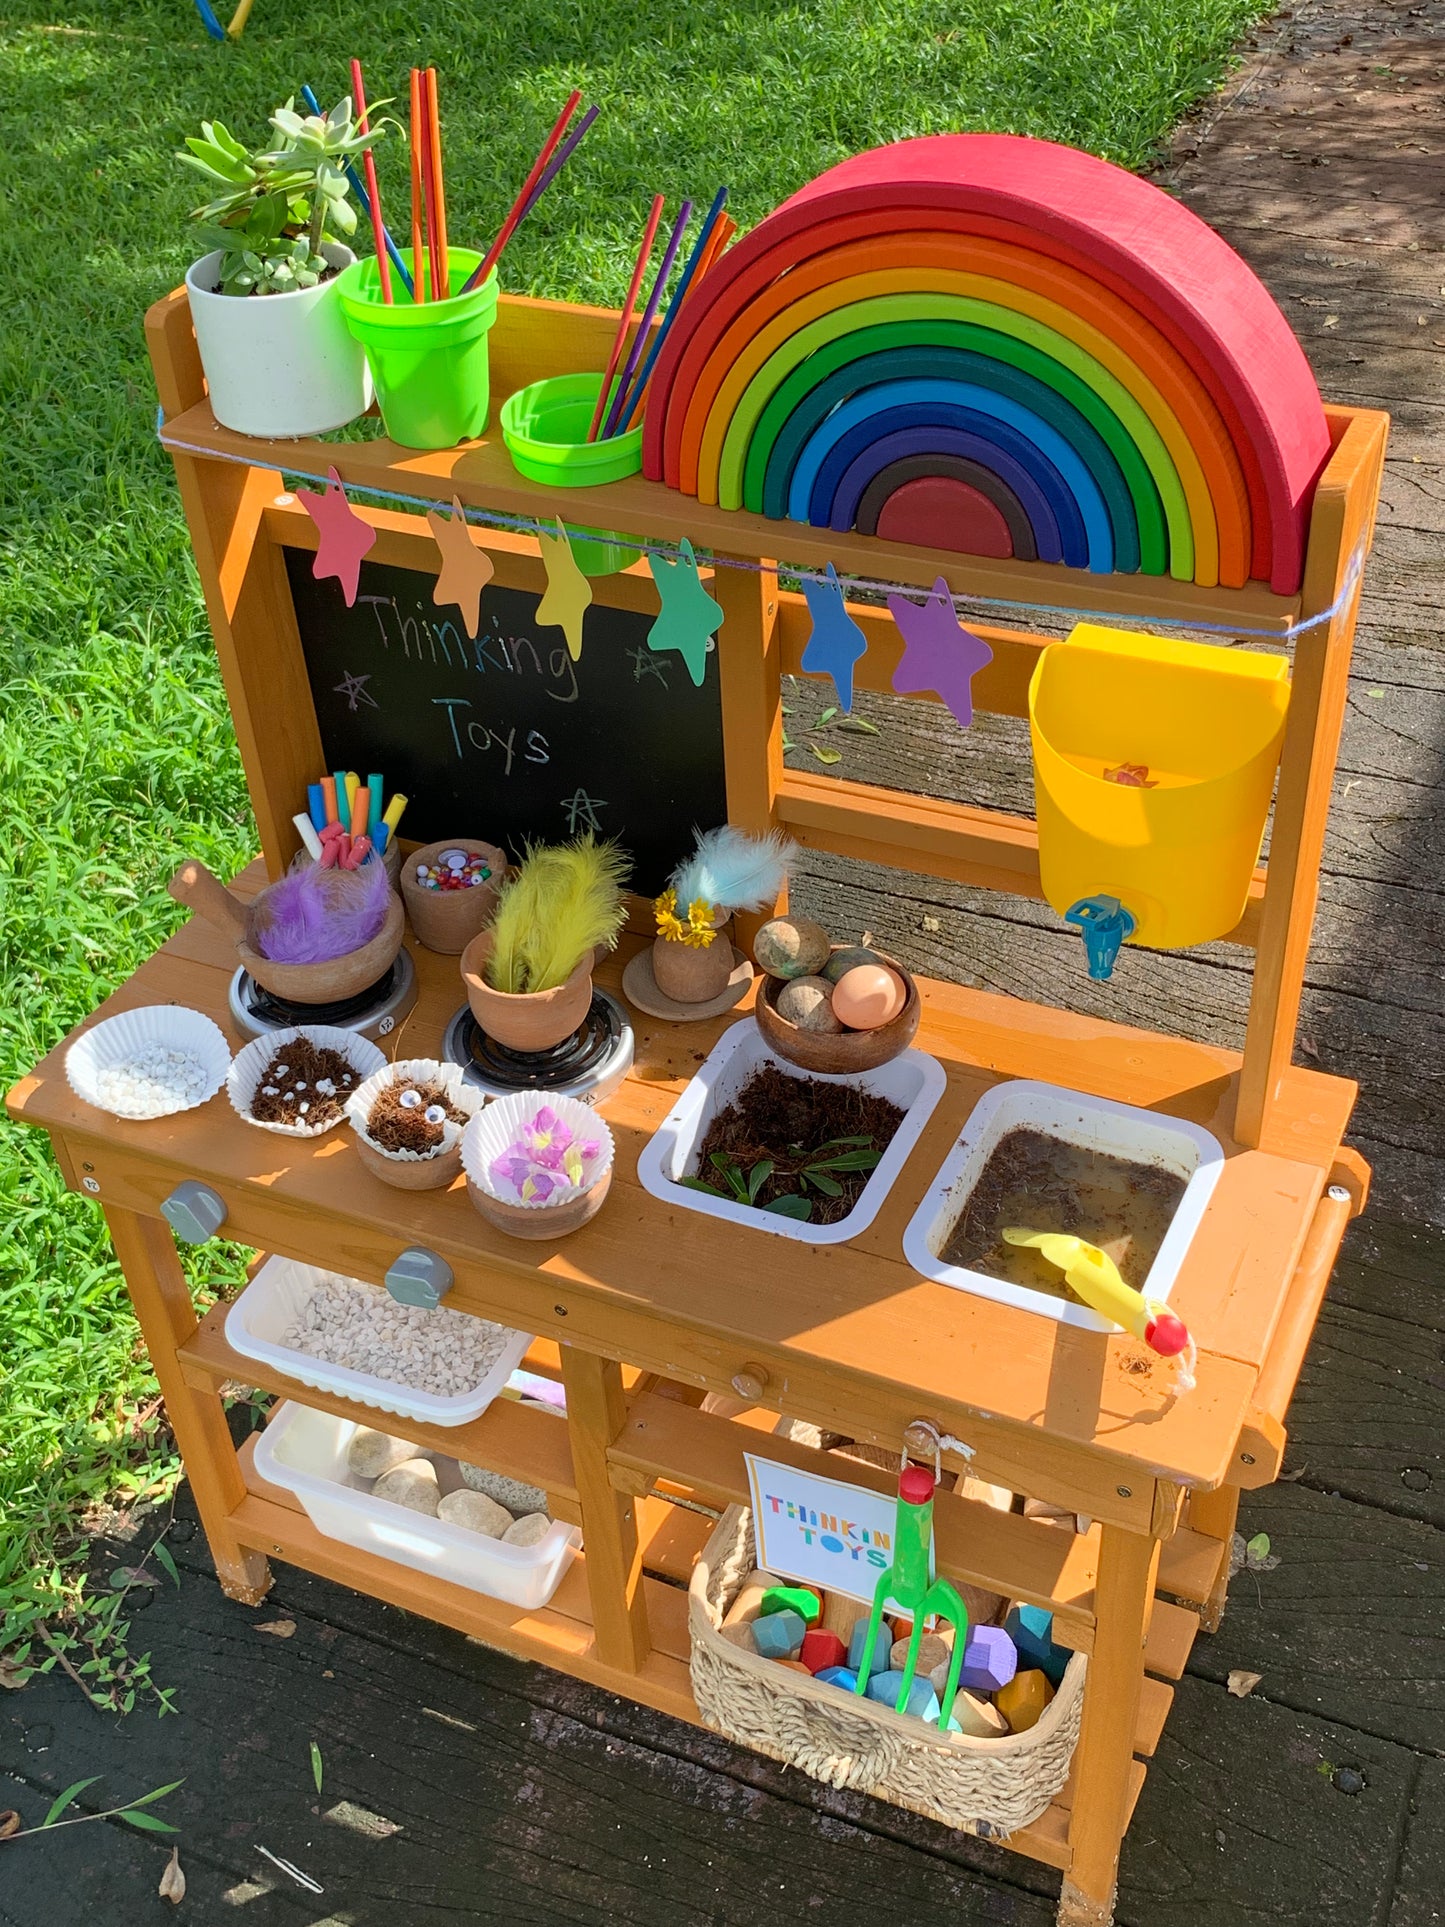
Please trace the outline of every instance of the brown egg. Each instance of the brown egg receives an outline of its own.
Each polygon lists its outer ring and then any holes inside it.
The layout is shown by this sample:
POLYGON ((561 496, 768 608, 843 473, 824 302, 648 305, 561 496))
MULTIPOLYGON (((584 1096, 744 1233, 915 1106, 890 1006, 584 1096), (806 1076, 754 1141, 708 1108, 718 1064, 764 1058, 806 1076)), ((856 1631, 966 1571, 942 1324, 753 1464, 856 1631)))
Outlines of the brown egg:
POLYGON ((858 1030, 875 1030, 889 1022, 901 1012, 906 1001, 906 989, 897 974, 882 965, 860 965, 845 973, 833 988, 831 1001, 834 1014, 846 1028, 858 1030))

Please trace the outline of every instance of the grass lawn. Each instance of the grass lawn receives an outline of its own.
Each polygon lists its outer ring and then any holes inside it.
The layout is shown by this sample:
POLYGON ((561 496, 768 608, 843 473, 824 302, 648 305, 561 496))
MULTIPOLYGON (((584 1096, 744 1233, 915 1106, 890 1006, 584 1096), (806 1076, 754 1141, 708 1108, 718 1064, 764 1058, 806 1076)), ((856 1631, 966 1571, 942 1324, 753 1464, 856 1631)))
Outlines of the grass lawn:
MULTIPOLYGON (((698 0, 684 9, 638 9, 607 0, 373 0, 259 0, 240 45, 211 43, 187 0, 105 0, 105 5, 11 0, 0 25, 0 273, 0 418, 7 426, 0 499, 0 1075, 7 1085, 134 966, 178 920, 162 884, 186 853, 229 875, 254 848, 249 810, 169 467, 153 441, 154 397, 140 329, 145 304, 179 282, 191 258, 185 215, 199 192, 171 155, 204 115, 256 139, 271 108, 309 82, 327 104, 345 91, 348 56, 361 55, 373 99, 404 90, 412 61, 430 57, 441 73, 452 238, 489 238, 568 87, 579 84, 603 110, 580 155, 507 254, 506 285, 555 297, 620 302, 640 221, 653 191, 705 201, 724 180, 743 226, 847 153, 898 137, 950 129, 1000 129, 1056 138, 1138 167, 1188 104, 1218 81, 1237 35, 1266 9, 1253 0, 698 0)), ((79 1583, 60 1553, 88 1503, 161 1485, 173 1472, 127 1302, 95 1209, 65 1191, 44 1142, 3 1124, 0 1138, 0 1642, 40 1659, 79 1583)), ((198 1292, 213 1294, 239 1277, 239 1253, 211 1246, 190 1258, 198 1292)), ((402 205, 401 151, 380 153, 384 195, 402 205)), ((104 1646, 104 1608, 92 1600, 79 1621, 104 1646)), ((120 1702, 145 1679, 100 1682, 120 1702)))

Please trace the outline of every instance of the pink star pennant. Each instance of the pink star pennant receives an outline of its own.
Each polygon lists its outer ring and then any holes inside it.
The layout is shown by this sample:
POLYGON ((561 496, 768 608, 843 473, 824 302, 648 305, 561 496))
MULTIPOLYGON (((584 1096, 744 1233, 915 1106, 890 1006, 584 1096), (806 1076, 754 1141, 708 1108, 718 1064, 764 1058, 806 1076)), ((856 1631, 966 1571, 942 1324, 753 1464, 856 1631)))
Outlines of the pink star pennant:
POLYGON ((897 693, 933 692, 943 700, 963 729, 973 722, 972 677, 993 659, 989 645, 958 622, 946 581, 939 577, 928 600, 920 606, 901 595, 888 595, 887 604, 906 646, 891 681, 897 693))
POLYGON ((328 471, 328 485, 323 495, 298 489, 298 497, 315 524, 320 537, 313 570, 315 579, 333 575, 339 580, 346 605, 353 606, 357 595, 361 562, 376 542, 378 531, 352 510, 337 471, 332 466, 328 471))

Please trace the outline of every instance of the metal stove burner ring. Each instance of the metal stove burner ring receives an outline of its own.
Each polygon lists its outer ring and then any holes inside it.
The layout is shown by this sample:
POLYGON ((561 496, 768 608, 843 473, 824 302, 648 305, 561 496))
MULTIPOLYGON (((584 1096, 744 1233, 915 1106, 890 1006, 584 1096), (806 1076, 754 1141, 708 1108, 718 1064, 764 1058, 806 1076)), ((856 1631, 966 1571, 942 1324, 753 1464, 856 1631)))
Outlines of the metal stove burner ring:
POLYGON ((382 1007, 398 987, 398 969, 394 962, 374 984, 349 998, 326 1004, 306 1004, 282 998, 268 991, 248 973, 244 974, 240 993, 247 1013, 266 1029, 292 1027, 310 1023, 339 1026, 382 1007))
POLYGON ((466 1012, 459 1041, 470 1062, 489 1081, 519 1089, 550 1088, 572 1082, 596 1069, 614 1051, 621 1034, 621 1022, 615 1007, 595 994, 585 1020, 573 1035, 547 1050, 531 1053, 512 1051, 486 1034, 470 1011, 466 1012))

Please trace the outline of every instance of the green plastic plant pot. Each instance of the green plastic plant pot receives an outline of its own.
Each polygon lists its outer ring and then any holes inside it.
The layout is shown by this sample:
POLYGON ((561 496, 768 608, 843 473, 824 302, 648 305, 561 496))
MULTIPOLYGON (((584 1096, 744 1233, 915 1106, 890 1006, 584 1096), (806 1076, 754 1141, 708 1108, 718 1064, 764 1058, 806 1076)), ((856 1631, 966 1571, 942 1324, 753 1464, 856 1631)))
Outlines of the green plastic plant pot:
MULTIPOLYGON (((598 372, 549 378, 517 391, 503 403, 500 418, 504 442, 519 474, 550 487, 589 487, 619 480, 641 471, 642 426, 621 435, 589 443, 585 440, 603 378, 598 372)), ((573 558, 586 576, 598 576, 618 572, 637 559, 640 551, 609 532, 601 530, 571 536, 573 558)))
MULTIPOLYGON (((392 274, 393 304, 382 302, 376 258, 359 261, 340 278, 339 297, 349 330, 365 350, 387 434, 406 447, 440 449, 480 436, 486 428, 490 406, 488 333, 496 318, 498 287, 495 271, 471 293, 459 292, 482 258, 475 250, 448 249, 450 284, 457 291, 448 300, 414 304, 397 275, 392 274)), ((411 250, 400 251, 411 272, 411 250)))

